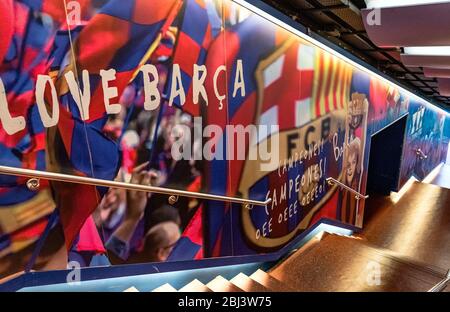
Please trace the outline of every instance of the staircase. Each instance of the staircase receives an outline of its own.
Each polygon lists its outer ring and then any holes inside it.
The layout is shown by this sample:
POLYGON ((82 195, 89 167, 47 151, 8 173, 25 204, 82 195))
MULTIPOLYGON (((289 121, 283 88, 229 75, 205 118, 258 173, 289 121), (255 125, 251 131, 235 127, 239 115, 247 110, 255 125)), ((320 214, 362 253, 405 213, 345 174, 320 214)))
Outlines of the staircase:
POLYGON ((277 265, 266 272, 259 269, 249 276, 241 272, 229 280, 220 275, 205 283, 195 279, 178 290, 168 283, 152 291, 229 292, 338 291, 369 291, 373 292, 396 291, 422 292, 432 290, 450 292, 450 274, 447 269, 450 265, 450 209, 450 189, 417 182, 398 200, 393 202, 388 197, 368 202, 367 209, 376 210, 375 217, 370 217, 362 233, 355 236, 342 236, 326 233, 320 233, 299 249, 294 251, 284 259, 280 260, 277 265))
MULTIPOLYGON (((169 284, 163 285, 153 290, 153 292, 263 292, 322 291, 405 291, 420 292, 427 291, 446 278, 447 271, 420 263, 387 250, 377 248, 366 241, 353 237, 348 237, 324 233, 314 238, 301 248, 282 261, 268 272, 259 269, 249 276, 241 273, 229 280, 221 276, 217 276, 205 284, 195 279, 178 290, 169 284)), ((445 291, 450 291, 448 287, 445 291)))
POLYGON ((310 245, 304 250, 293 255, 271 270, 270 275, 288 285, 297 291, 369 291, 373 292, 390 291, 403 291, 420 292, 427 291, 447 277, 447 271, 439 268, 423 264, 390 251, 373 246, 369 242, 353 237, 343 237, 335 235, 325 234, 319 241, 310 245))
MULTIPOLYGON (((259 269, 249 276, 245 274, 241 273, 229 280, 219 275, 206 284, 204 284, 197 279, 195 279, 178 290, 168 283, 161 286, 151 291, 154 292, 278 292, 295 291, 291 287, 283 283, 269 274, 259 269)), ((131 287, 123 292, 134 292, 138 291, 135 287, 131 287)))
MULTIPOLYGON (((303 244, 300 248, 292 250, 294 244, 276 254, 243 258, 233 257, 217 262, 212 259, 204 259, 204 263, 192 261, 174 271, 168 266, 150 266, 156 273, 148 273, 148 267, 137 270, 139 274, 131 273, 120 275, 121 267, 111 268, 117 278, 99 278, 96 271, 88 272, 91 278, 77 285, 69 285, 61 282, 34 286, 20 276, 8 282, 5 288, 26 291, 89 291, 160 292, 280 292, 303 291, 309 292, 322 291, 403 291, 420 292, 429 291, 450 292, 450 189, 423 183, 413 183, 403 195, 377 198, 373 195, 366 203, 364 231, 352 236, 342 236, 323 232, 338 227, 332 224, 314 226, 313 230, 295 244, 303 244), (102 283, 93 283, 99 279, 102 283), (284 258, 278 258, 284 254, 284 258)), ((41 275, 49 277, 50 272, 37 272, 41 275)), ((335 231, 344 235, 349 235, 350 231, 335 231)))

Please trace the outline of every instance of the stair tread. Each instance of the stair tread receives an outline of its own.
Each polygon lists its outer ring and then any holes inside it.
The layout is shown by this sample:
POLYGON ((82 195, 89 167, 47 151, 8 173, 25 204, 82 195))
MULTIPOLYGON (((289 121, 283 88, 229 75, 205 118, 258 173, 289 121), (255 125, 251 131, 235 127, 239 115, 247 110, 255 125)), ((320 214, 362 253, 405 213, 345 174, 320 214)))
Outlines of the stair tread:
POLYGON ((393 251, 422 263, 445 269, 450 268, 450 234, 448 230, 450 226, 450 189, 424 183, 414 182, 401 197, 389 196, 373 196, 366 202, 365 213, 366 223, 363 230, 362 235, 375 246, 393 251))
POLYGON ((210 292, 213 291, 204 284, 198 280, 196 279, 195 279, 180 289, 179 292, 210 292))
POLYGON ((168 283, 165 284, 154 289, 152 292, 177 292, 177 291, 173 286, 168 283))
POLYGON ((321 242, 312 245, 307 249, 295 253, 271 271, 270 275, 290 286, 297 291, 426 291, 430 289, 445 276, 445 271, 435 270, 431 267, 403 258, 397 257, 392 252, 374 247, 367 242, 356 238, 327 234, 322 237, 321 242), (370 274, 379 270, 380 276, 370 274))
POLYGON ((131 287, 123 291, 124 292, 139 292, 139 290, 137 288, 133 286, 134 287, 131 287))
POLYGON ((243 290, 229 281, 223 277, 219 275, 207 284, 205 285, 209 288, 214 292, 242 292, 243 290))
POLYGON ((241 289, 246 292, 266 292, 270 291, 269 289, 264 286, 248 276, 242 273, 240 273, 237 275, 232 279, 229 281, 241 289))
POLYGON ((260 269, 259 269, 249 277, 272 291, 279 292, 290 292, 294 290, 290 287, 290 286, 265 272, 260 269))

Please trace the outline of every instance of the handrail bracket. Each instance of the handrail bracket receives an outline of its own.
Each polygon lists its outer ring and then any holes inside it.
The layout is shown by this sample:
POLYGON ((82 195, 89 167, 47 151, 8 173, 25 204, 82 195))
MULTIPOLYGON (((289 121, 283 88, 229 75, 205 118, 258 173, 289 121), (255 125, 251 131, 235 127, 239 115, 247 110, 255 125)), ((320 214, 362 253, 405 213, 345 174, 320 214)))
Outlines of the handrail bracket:
POLYGON ((359 201, 359 200, 363 199, 364 200, 369 198, 369 195, 364 195, 351 188, 338 180, 334 178, 330 177, 326 179, 326 180, 329 185, 338 185, 343 188, 347 190, 355 195, 355 199, 359 201))

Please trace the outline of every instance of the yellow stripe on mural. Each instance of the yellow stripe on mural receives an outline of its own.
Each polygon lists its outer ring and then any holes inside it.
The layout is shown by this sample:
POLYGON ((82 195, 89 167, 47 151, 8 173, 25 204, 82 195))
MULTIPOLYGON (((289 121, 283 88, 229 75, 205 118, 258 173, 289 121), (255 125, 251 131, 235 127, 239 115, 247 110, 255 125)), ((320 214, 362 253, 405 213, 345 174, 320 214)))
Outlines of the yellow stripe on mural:
POLYGON ((322 86, 319 94, 320 98, 320 116, 324 116, 327 112, 325 104, 326 90, 328 84, 328 80, 330 73, 330 71, 331 55, 327 53, 323 53, 323 69, 322 86))
POLYGON ((313 82, 310 107, 311 114, 311 120, 315 120, 319 117, 316 111, 316 103, 318 94, 319 82, 321 78, 320 71, 320 64, 321 56, 323 52, 315 47, 314 63, 314 67, 313 82))
POLYGON ((338 77, 336 83, 334 91, 336 95, 335 97, 336 101, 335 106, 336 109, 342 109, 342 98, 341 96, 343 91, 345 72, 345 66, 342 62, 338 60, 337 77, 338 77))
POLYGON ((25 202, 19 204, 8 206, 3 206, 0 210, 0 228, 2 232, 8 234, 18 230, 51 213, 55 208, 55 204, 52 197, 50 189, 44 189, 31 199, 25 202))
POLYGON ((328 97, 329 109, 331 111, 337 109, 337 103, 334 102, 335 95, 337 91, 335 87, 336 83, 336 79, 338 79, 338 70, 339 60, 335 58, 337 57, 332 56, 331 59, 331 75, 330 86, 328 90, 328 94, 326 96, 328 97))

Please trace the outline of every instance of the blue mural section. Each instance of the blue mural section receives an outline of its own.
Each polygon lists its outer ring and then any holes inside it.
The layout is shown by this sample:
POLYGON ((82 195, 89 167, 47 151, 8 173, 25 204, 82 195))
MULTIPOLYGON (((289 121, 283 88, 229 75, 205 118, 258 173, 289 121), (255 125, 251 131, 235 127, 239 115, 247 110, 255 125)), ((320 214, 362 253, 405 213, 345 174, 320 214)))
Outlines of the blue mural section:
POLYGON ((431 106, 421 101, 411 101, 409 109, 409 115, 406 132, 407 131, 404 153, 402 163, 400 184, 403 185, 412 175, 418 179, 421 180, 439 164, 445 161, 448 145, 448 132, 444 131, 444 126, 448 117, 441 113, 431 106))

